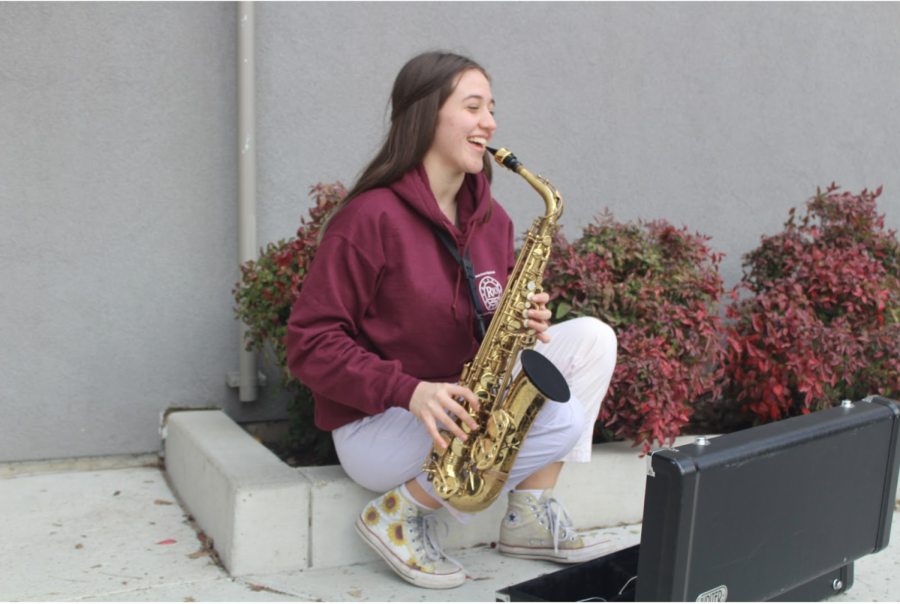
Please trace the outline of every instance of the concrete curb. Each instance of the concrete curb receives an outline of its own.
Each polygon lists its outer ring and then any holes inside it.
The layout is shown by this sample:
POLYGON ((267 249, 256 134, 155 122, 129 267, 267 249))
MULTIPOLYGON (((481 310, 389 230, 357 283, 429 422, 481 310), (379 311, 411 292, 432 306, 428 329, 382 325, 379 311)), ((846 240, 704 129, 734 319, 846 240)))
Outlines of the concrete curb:
POLYGON ((159 466, 159 453, 152 453, 111 456, 25 461, 0 464, 0 479, 47 474, 89 471, 124 469, 124 468, 155 467, 159 466))
MULTIPOLYGON (((169 414, 164 431, 166 468, 172 488, 203 531, 212 538, 223 564, 233 576, 274 573, 282 570, 336 567, 373 560, 378 557, 355 534, 352 519, 378 494, 356 485, 338 465, 292 469, 220 411, 186 411, 169 414)), ((604 527, 639 523, 642 517, 646 464, 638 449, 622 442, 595 445, 591 464, 566 464, 555 492, 580 527, 604 527)), ((500 500, 466 524, 457 523, 444 509, 439 511, 451 527, 451 534, 442 544, 449 550, 495 541, 507 502, 500 500)), ((692 442, 694 437, 680 437, 674 446, 692 442)))
POLYGON ((173 489, 203 532, 211 538, 222 562, 233 576, 257 573, 267 573, 307 567, 309 563, 309 516, 310 484, 303 475, 292 469, 220 411, 187 411, 169 414, 164 430, 166 471, 173 489))

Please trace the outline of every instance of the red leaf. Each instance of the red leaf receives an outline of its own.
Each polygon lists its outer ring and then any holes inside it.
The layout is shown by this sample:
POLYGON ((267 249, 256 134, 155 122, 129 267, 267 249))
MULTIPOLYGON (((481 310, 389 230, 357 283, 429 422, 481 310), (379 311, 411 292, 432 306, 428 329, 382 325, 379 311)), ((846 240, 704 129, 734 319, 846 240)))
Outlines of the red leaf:
POLYGON ((173 539, 169 539, 156 543, 159 545, 168 545, 176 543, 177 541, 173 539))
POLYGON ((763 327, 762 320, 758 314, 752 314, 752 324, 754 328, 757 332, 763 332, 763 327))

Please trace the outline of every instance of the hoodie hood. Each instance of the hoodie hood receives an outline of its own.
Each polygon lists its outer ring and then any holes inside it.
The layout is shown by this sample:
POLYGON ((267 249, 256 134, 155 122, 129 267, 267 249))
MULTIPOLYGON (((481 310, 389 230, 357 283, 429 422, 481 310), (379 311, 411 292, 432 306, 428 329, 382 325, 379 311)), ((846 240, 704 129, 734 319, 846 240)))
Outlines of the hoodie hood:
POLYGON ((456 227, 441 211, 431 189, 429 180, 423 164, 419 164, 415 169, 411 170, 400 179, 388 187, 406 204, 429 221, 451 234, 461 254, 468 247, 468 243, 477 227, 488 211, 492 203, 488 181, 484 173, 466 174, 462 185, 456 197, 458 215, 460 226, 456 227))
MULTIPOLYGON (((458 217, 460 225, 458 229, 442 212, 431 189, 429 180, 423 164, 419 164, 416 168, 410 171, 389 187, 402 201, 439 228, 449 233, 455 242, 460 256, 465 256, 466 250, 479 222, 485 215, 491 203, 490 191, 487 179, 483 173, 465 175, 463 183, 456 197, 458 217)), ((458 311, 460 284, 465 274, 460 266, 457 273, 456 294, 451 303, 451 310, 455 320, 460 321, 458 311)))

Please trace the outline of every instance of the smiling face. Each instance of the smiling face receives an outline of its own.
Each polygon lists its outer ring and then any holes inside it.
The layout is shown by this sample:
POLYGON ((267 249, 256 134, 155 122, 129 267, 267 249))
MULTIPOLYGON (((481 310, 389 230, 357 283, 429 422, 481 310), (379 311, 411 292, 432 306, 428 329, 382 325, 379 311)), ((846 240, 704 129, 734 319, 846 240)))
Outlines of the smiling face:
POLYGON ((439 171, 440 175, 449 180, 460 178, 466 173, 477 173, 482 171, 485 148, 497 127, 493 115, 494 102, 489 81, 479 69, 470 69, 460 74, 454 90, 439 111, 433 141, 424 160, 431 179, 433 171, 439 171))

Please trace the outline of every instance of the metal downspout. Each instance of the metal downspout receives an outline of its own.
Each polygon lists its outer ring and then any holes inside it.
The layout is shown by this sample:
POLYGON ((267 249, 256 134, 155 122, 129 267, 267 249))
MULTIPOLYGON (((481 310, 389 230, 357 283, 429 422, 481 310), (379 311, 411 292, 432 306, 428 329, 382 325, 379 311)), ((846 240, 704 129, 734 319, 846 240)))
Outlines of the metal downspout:
MULTIPOLYGON (((256 259, 256 152, 255 129, 255 23, 253 2, 242 1, 237 3, 238 63, 237 67, 239 168, 238 175, 238 196, 239 260, 240 264, 256 259)), ((245 350, 247 327, 242 321, 239 326, 239 401, 252 402, 257 399, 259 380, 256 354, 245 350)))

